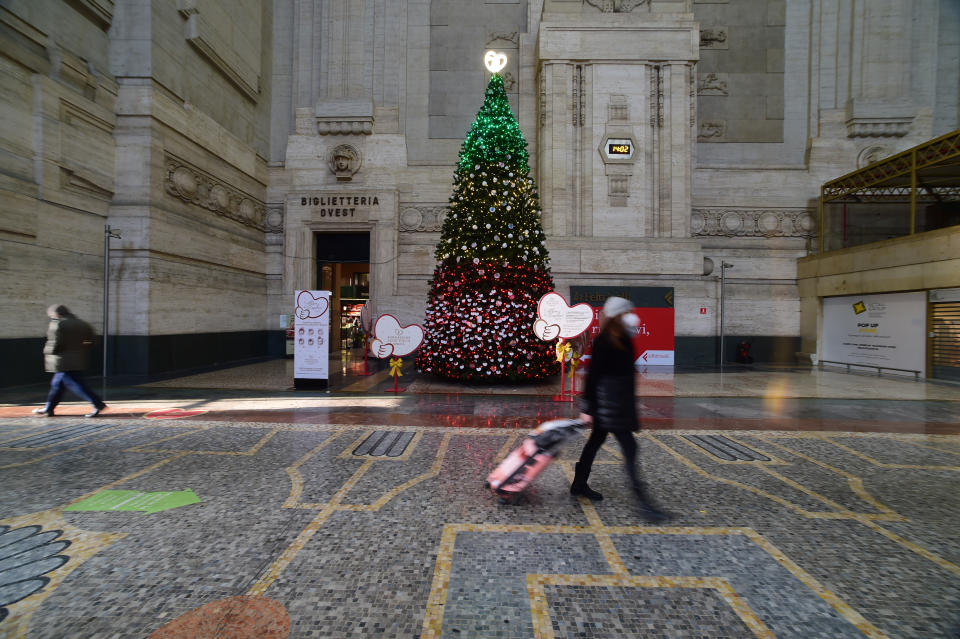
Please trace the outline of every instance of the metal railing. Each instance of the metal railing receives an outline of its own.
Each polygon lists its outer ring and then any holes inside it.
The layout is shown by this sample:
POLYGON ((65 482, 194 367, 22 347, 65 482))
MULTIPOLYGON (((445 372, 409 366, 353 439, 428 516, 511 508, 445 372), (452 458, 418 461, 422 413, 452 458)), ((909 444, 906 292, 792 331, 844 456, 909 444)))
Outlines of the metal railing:
POLYGON ((914 377, 914 381, 919 381, 922 371, 909 369, 905 369, 883 366, 879 366, 867 364, 840 362, 827 360, 818 360, 818 367, 822 370, 824 364, 831 364, 841 366, 845 366, 847 373, 851 373, 851 366, 856 367, 872 369, 877 369, 877 375, 879 378, 884 370, 904 372, 909 373, 913 373, 914 377))

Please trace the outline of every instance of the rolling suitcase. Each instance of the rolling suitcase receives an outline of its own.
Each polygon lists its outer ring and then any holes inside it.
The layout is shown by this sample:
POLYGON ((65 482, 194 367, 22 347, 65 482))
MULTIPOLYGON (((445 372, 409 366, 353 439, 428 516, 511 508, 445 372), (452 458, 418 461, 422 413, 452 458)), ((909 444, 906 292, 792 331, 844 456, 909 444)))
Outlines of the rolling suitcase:
POLYGON ((525 490, 530 484, 559 454, 563 444, 573 436, 584 432, 585 425, 582 421, 572 419, 546 421, 526 436, 519 447, 513 450, 488 476, 484 485, 500 497, 500 503, 507 503, 525 490))

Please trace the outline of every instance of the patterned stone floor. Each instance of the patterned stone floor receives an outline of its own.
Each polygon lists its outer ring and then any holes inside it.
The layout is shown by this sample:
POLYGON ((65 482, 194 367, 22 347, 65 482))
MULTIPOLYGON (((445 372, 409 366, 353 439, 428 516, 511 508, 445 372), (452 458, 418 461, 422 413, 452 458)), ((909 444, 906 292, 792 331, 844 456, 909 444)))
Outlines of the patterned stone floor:
MULTIPOLYGON (((606 497, 597 503, 571 497, 567 490, 582 440, 572 442, 519 503, 503 506, 482 485, 486 475, 541 419, 574 414, 572 405, 553 402, 550 395, 386 394, 382 381, 363 394, 343 390, 305 395, 172 388, 117 389, 105 416, 86 421, 79 404, 64 406, 57 418, 30 417, 27 403, 0 404, 0 637, 164 637, 404 637, 408 638, 751 637, 839 638, 850 637, 959 637, 960 628, 960 393, 935 399, 839 397, 713 397, 708 383, 701 397, 642 397, 640 407, 647 428, 638 435, 642 471, 655 498, 675 516, 666 526, 648 526, 640 519, 627 491, 619 448, 612 441, 600 453, 590 483, 606 497), (170 500, 188 490, 200 501, 174 507, 170 500)), ((914 382, 899 381, 906 394, 918 392, 914 382)))

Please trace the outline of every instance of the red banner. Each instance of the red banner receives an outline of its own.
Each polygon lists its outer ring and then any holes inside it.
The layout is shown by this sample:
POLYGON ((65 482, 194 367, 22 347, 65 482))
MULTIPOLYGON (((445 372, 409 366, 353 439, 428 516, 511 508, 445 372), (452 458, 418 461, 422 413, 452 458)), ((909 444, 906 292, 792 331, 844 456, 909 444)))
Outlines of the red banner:
MULTIPOLYGON (((634 354, 637 365, 647 366, 654 365, 674 365, 674 308, 658 308, 636 307, 633 312, 639 318, 640 322, 633 340, 634 354)), ((599 331, 599 317, 602 307, 594 307, 594 319, 588 331, 591 338, 595 338, 599 331)))

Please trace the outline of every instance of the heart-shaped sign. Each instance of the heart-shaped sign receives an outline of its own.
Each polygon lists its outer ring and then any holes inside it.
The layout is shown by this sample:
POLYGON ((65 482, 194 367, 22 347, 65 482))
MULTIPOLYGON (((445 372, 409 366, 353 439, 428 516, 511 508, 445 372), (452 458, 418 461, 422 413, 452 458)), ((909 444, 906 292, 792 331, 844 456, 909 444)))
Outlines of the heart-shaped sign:
POLYGON ((485 52, 484 60, 484 64, 489 71, 493 73, 497 73, 505 67, 507 62, 507 57, 505 54, 490 50, 485 52))
POLYGON ((382 359, 389 357, 394 353, 394 345, 385 343, 378 339, 375 339, 370 342, 370 352, 376 357, 382 359))
POLYGON ((297 296, 297 304, 296 315, 301 319, 313 319, 322 317, 327 311, 329 307, 329 300, 324 296, 316 297, 309 291, 303 290, 297 296))
MULTIPOLYGON (((546 335, 553 335, 553 337, 542 337, 538 334, 539 339, 549 340, 558 337, 565 339, 570 339, 583 333, 589 328, 594 318, 594 309, 587 304, 583 303, 570 307, 561 295, 555 292, 549 292, 538 301, 538 320, 544 320, 542 332, 546 335), (547 330, 552 326, 556 326, 560 329, 555 333, 551 330, 547 330)), ((538 324, 534 323, 534 330, 536 334, 538 324)))
POLYGON ((416 324, 401 326, 397 318, 389 314, 384 314, 379 317, 374 325, 374 342, 378 341, 386 345, 392 345, 392 355, 400 357, 410 354, 418 348, 422 341, 424 336, 423 328, 416 324))
POLYGON ((548 324, 544 319, 539 319, 534 322, 533 331, 538 338, 545 341, 550 341, 556 338, 560 332, 560 326, 555 324, 548 324))
POLYGON ((197 409, 191 410, 186 410, 179 408, 173 408, 171 409, 163 409, 152 411, 144 415, 145 418, 152 419, 179 419, 204 414, 208 412, 207 410, 201 410, 197 409))

